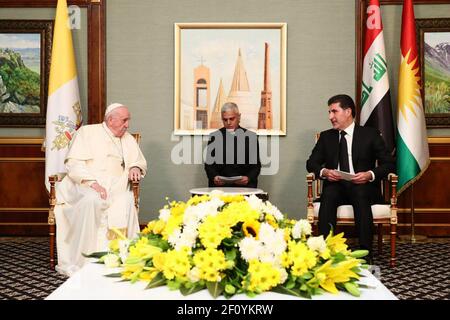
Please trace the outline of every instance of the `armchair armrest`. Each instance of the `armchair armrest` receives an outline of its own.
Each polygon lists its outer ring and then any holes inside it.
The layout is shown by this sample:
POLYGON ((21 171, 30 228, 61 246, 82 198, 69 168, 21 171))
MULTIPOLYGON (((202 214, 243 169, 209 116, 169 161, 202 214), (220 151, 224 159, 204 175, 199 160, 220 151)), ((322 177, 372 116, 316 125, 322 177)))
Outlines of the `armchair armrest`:
POLYGON ((307 189, 307 219, 310 224, 314 224, 314 207, 313 203, 314 199, 313 184, 315 177, 314 173, 309 173, 306 175, 307 189))
POLYGON ((397 224, 397 191, 398 175, 397 175, 393 173, 389 173, 388 178, 389 183, 390 181, 390 202, 391 214, 390 221, 391 219, 391 224, 397 224))
POLYGON ((137 182, 131 181, 131 188, 133 192, 134 198, 134 203, 137 210, 139 210, 139 194, 140 190, 139 185, 140 187, 140 183, 139 181, 137 182))

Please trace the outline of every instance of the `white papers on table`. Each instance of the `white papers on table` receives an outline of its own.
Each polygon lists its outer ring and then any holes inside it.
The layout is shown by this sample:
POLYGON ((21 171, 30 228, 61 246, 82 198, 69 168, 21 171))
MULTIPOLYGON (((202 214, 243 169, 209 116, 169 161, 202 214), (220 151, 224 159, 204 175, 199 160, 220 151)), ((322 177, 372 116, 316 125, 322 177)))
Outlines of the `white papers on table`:
POLYGON ((235 182, 242 179, 242 176, 233 176, 231 177, 219 176, 219 179, 225 182, 235 182))

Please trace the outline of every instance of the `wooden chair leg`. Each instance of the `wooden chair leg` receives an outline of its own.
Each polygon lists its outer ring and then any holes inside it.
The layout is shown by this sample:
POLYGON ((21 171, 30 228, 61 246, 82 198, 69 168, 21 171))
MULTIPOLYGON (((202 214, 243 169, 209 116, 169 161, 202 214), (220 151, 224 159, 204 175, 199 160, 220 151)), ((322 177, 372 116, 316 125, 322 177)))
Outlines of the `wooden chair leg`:
POLYGON ((397 234, 396 229, 396 224, 391 224, 391 232, 390 238, 391 246, 391 250, 390 267, 392 268, 396 267, 396 238, 397 234))
POLYGON ((55 270, 55 248, 56 232, 55 234, 56 229, 54 223, 53 225, 49 225, 49 234, 50 242, 49 246, 50 254, 50 266, 51 270, 55 270))
POLYGON ((383 225, 382 223, 378 223, 377 225, 378 237, 377 241, 378 247, 378 255, 381 256, 383 251, 383 242, 382 244, 383 236, 383 225))
POLYGON ((312 224, 312 235, 314 236, 318 236, 319 234, 318 224, 316 222, 312 224))

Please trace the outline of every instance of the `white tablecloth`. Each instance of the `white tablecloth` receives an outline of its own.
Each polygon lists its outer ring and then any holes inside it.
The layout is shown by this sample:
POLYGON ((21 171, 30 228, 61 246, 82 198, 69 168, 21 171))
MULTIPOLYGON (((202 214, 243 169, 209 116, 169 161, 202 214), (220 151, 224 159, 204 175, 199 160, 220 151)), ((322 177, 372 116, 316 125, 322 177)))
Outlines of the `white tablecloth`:
POLYGON ((209 187, 207 188, 194 188, 189 190, 190 194, 202 195, 209 194, 214 191, 220 191, 228 195, 241 195, 264 194, 265 192, 261 189, 256 188, 234 187, 209 187))
MULTIPOLYGON (((103 264, 88 263, 65 282, 45 299, 51 300, 189 300, 193 299, 198 300, 208 300, 212 298, 207 290, 203 290, 187 296, 183 296, 179 291, 171 291, 165 286, 144 290, 146 283, 142 282, 137 282, 133 284, 129 282, 120 282, 120 278, 113 278, 105 277, 104 275, 116 272, 118 269, 108 269, 103 264)), ((361 297, 357 298, 345 292, 341 292, 337 295, 326 293, 322 295, 314 296, 312 300, 351 300, 355 299, 370 300, 398 300, 379 280, 368 271, 364 270, 365 277, 360 278, 360 282, 375 287, 375 289, 361 289, 361 297)), ((294 296, 281 294, 271 292, 266 292, 257 296, 256 299, 261 300, 285 300, 302 299, 294 296)), ((237 300, 252 299, 243 294, 232 296, 232 300, 237 300)), ((223 296, 217 299, 225 299, 223 296)))

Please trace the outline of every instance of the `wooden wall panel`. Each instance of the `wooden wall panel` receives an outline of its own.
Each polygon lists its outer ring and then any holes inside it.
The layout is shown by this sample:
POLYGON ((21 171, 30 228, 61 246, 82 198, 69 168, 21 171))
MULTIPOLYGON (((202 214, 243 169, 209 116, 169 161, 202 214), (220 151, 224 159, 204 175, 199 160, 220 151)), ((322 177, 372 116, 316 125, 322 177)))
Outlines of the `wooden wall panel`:
POLYGON ((48 210, 48 197, 44 183, 45 161, 45 155, 41 148, 43 138, 0 138, 0 235, 46 235, 48 232, 47 220, 48 210))
POLYGON ((431 161, 429 166, 425 173, 413 186, 414 202, 411 202, 411 188, 402 193, 398 199, 399 215, 399 225, 402 229, 401 233, 411 233, 411 206, 414 205, 414 219, 416 233, 431 236, 450 236, 450 202, 448 182, 450 178, 450 137, 432 137, 428 139, 429 143, 431 161))

